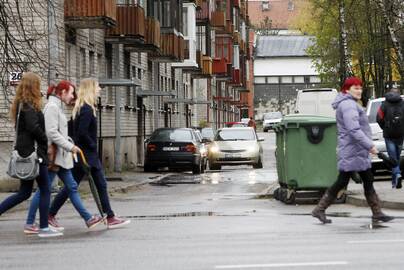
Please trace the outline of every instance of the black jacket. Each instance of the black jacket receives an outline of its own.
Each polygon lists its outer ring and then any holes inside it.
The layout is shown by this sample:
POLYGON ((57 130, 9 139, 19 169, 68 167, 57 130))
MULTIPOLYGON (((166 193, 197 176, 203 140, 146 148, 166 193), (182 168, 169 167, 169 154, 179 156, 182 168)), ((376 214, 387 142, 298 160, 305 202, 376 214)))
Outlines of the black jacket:
POLYGON ((100 169, 102 168, 101 163, 98 156, 97 145, 97 120, 93 113, 91 106, 85 104, 80 110, 73 122, 74 129, 73 132, 74 137, 73 138, 76 145, 81 149, 82 149, 88 162, 90 166, 100 169))
MULTIPOLYGON (((22 157, 26 157, 30 155, 34 152, 35 148, 35 140, 37 143, 37 151, 38 157, 43 160, 42 164, 46 165, 48 162, 47 152, 48 148, 48 142, 47 137, 45 131, 45 125, 44 116, 41 111, 36 111, 32 106, 28 104, 22 105, 20 114, 18 131, 16 144, 15 148, 22 157)), ((18 110, 17 113, 18 116, 18 110)))
POLYGON ((387 109, 395 107, 402 111, 402 121, 404 124, 404 102, 402 98, 399 93, 390 92, 385 95, 385 101, 381 105, 378 110, 377 115, 377 122, 383 131, 384 138, 395 139, 402 142, 404 138, 404 129, 400 131, 401 130, 395 130, 394 135, 390 134, 391 132, 388 127, 388 123, 392 120, 390 115, 387 113, 387 109))

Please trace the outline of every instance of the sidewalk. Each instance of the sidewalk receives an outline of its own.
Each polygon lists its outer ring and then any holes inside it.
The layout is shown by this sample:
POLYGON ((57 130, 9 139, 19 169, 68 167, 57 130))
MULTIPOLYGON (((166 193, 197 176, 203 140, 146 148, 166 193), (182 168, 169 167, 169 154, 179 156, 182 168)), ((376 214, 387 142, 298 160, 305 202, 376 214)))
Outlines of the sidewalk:
MULTIPOLYGON (((404 189, 391 189, 391 181, 375 181, 374 184, 375 189, 378 194, 380 199, 382 203, 383 208, 391 209, 404 210, 404 189)), ((351 181, 348 187, 348 194, 346 202, 353 205, 360 206, 368 206, 364 195, 363 186, 360 184, 356 184, 351 181)))
MULTIPOLYGON (((145 185, 153 181, 158 181, 161 177, 165 177, 166 173, 145 173, 142 171, 132 171, 128 172, 124 172, 120 174, 107 174, 108 184, 108 189, 109 193, 113 195, 119 193, 127 193, 141 188, 141 186, 145 185)), ((79 187, 79 190, 82 197, 84 199, 91 197, 90 193, 90 189, 87 181, 83 180, 79 187)), ((10 210, 11 211, 15 211, 27 209, 31 200, 30 198, 29 200, 21 204, 10 210)), ((4 200, 7 197, 13 194, 12 192, 0 192, 0 202, 4 200)), ((53 197, 56 194, 52 194, 53 197)))

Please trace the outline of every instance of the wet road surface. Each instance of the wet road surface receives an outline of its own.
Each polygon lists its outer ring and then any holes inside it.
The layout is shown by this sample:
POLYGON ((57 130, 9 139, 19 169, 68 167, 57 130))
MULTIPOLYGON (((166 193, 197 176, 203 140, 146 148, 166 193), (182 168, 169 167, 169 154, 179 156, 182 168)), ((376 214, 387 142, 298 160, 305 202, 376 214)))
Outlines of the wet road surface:
MULTIPOLYGON (((209 171, 200 177, 189 174, 170 174, 159 183, 146 186, 139 192, 112 197, 113 208, 117 214, 131 219, 131 225, 125 228, 107 231, 102 224, 93 231, 88 231, 69 203, 60 212, 60 222, 66 229, 64 237, 57 239, 39 239, 35 236, 27 237, 21 232, 26 212, 18 212, 2 216, 0 220, 0 269, 170 269, 359 269, 402 269, 402 249, 404 245, 404 212, 386 211, 399 218, 390 224, 370 224, 370 209, 343 205, 334 205, 328 210, 334 224, 322 226, 309 215, 313 205, 285 205, 275 200, 257 199, 257 195, 277 179, 274 158, 274 134, 260 134, 266 138, 264 144, 265 154, 264 169, 255 170, 248 166, 226 167, 221 171, 209 171)), ((91 200, 85 203, 94 213, 96 209, 91 200)))

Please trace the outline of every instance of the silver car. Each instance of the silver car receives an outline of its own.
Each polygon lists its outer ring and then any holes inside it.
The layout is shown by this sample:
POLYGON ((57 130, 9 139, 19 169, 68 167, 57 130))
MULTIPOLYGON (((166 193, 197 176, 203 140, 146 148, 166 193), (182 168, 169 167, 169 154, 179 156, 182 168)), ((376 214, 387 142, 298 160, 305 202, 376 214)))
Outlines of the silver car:
MULTIPOLYGON (((366 111, 369 121, 370 126, 372 131, 372 136, 373 142, 378 151, 383 153, 387 155, 387 152, 385 142, 383 135, 383 131, 380 127, 377 122, 377 113, 381 105, 385 100, 385 98, 376 98, 378 99, 369 100, 366 111)), ((372 168, 374 171, 380 169, 386 169, 385 165, 384 165, 383 161, 376 156, 372 154, 372 168)), ((404 156, 404 151, 402 151, 401 156, 404 156)), ((404 98, 404 96, 401 97, 404 98)))
POLYGON ((209 168, 212 170, 220 170, 222 165, 251 165, 255 168, 263 168, 263 150, 260 142, 264 139, 259 139, 253 128, 249 127, 239 127, 237 128, 224 128, 217 131, 214 140, 211 144, 208 152, 209 168))

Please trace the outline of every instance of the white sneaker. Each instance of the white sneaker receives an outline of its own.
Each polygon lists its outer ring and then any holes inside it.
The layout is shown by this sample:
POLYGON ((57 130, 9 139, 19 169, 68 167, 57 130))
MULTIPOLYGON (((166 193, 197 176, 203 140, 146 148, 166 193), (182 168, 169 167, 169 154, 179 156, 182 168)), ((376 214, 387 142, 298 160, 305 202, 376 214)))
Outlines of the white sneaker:
POLYGON ((48 227, 49 228, 40 229, 38 235, 41 238, 47 238, 63 236, 63 233, 52 229, 48 227))
POLYGON ((55 231, 59 232, 63 232, 64 231, 64 227, 59 226, 57 227, 51 226, 53 225, 48 224, 49 228, 55 231))

